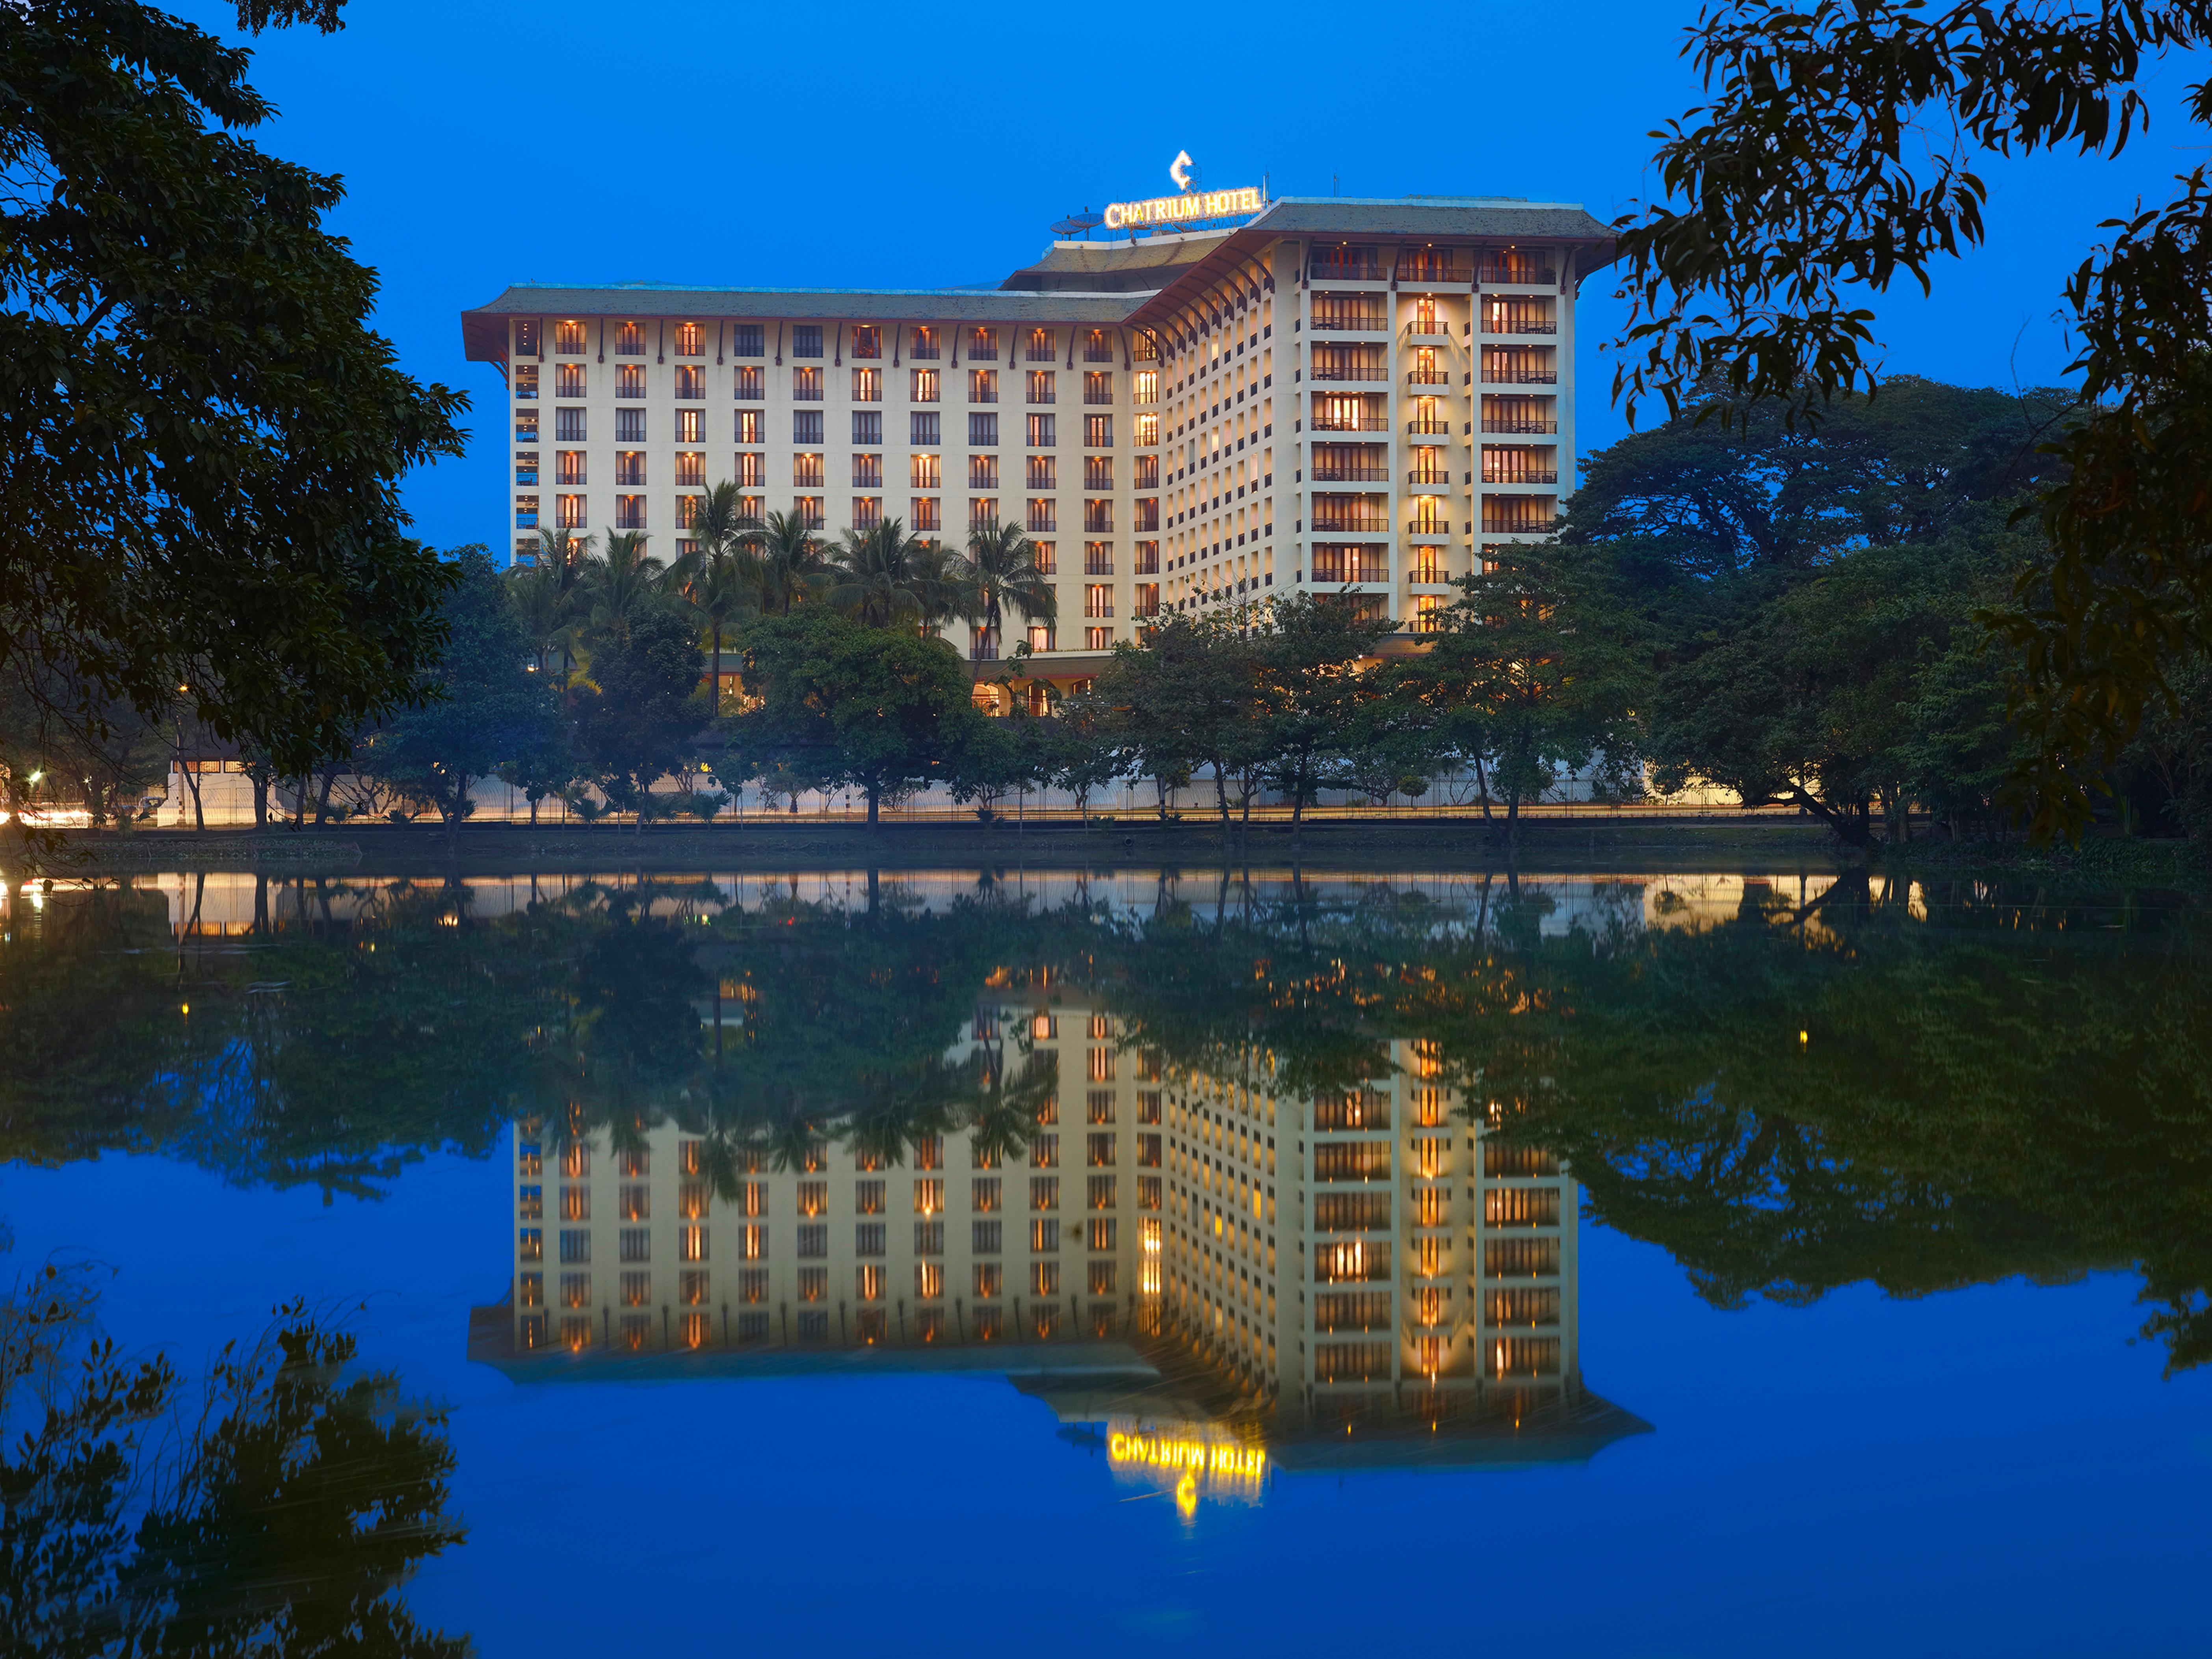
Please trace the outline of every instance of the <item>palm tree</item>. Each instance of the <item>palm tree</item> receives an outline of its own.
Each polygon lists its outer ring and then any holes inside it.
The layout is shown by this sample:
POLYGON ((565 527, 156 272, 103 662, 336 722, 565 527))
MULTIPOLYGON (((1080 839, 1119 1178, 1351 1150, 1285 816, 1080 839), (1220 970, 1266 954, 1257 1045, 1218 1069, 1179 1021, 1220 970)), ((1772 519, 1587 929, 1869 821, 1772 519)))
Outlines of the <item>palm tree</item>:
POLYGON ((1017 610, 1026 621, 1056 621, 1057 604, 1055 586, 1039 566, 1036 546, 1018 525, 992 519, 969 531, 965 557, 957 557, 955 568, 964 614, 985 623, 979 647, 988 640, 990 655, 998 654, 1004 609, 1017 610))
POLYGON ((724 632, 732 617, 759 604, 763 588, 763 559, 752 544, 760 540, 764 527, 742 511, 737 485, 726 480, 713 486, 696 504, 690 526, 695 550, 679 559, 669 573, 708 624, 711 635, 713 709, 720 714, 721 690, 720 659, 724 632))
POLYGON ((902 520, 890 519, 867 531, 847 530, 830 562, 834 576, 827 598, 832 606, 865 623, 885 629, 903 622, 921 633, 955 611, 957 588, 948 568, 946 554, 937 543, 908 535, 902 520))
POLYGON ((794 512, 769 514, 756 542, 760 560, 763 609, 787 617, 793 604, 815 591, 828 573, 822 542, 800 515, 794 512))
POLYGON ((555 647, 562 652, 564 677, 574 668, 575 624, 581 620, 582 585, 591 562, 595 539, 590 535, 577 536, 567 529, 539 529, 540 549, 528 577, 524 578, 517 591, 541 665, 555 647))
POLYGON ((646 554, 643 532, 610 532, 605 557, 591 562, 583 584, 591 630, 627 641, 633 621, 662 599, 662 562, 646 554))

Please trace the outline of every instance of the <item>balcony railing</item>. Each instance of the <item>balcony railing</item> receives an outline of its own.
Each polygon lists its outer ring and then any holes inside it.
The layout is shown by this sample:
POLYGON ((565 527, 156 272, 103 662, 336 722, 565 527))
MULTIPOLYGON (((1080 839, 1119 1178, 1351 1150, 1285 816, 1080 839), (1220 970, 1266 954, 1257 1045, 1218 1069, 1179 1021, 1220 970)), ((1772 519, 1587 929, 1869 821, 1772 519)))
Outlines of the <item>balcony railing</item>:
POLYGON ((1382 535, 1389 533, 1391 527, 1391 520, 1385 514, 1351 514, 1323 516, 1317 514, 1312 522, 1312 530, 1316 532, 1382 535))
POLYGON ((1485 468, 1481 481, 1486 484, 1557 484, 1559 476, 1556 470, 1540 471, 1531 470, 1511 475, 1498 473, 1485 468))
POLYGON ((1316 482, 1388 483, 1389 477, 1388 466, 1374 465, 1317 464, 1311 469, 1310 478, 1316 482))
POLYGON ((1439 338, 1449 338, 1451 331, 1449 324, 1440 320, 1424 322, 1417 319, 1408 325, 1408 334, 1415 339, 1439 338))
POLYGON ((1030 406, 1051 405, 1056 404, 1056 392, 1048 390, 1041 392, 1030 392, 1025 400, 1030 406))
POLYGON ((1316 314, 1311 320, 1311 327, 1316 331, 1344 332, 1388 332, 1390 325, 1385 315, 1378 311, 1371 313, 1316 314))
POLYGON ((1086 390, 1084 394, 1083 401, 1086 404, 1111 406, 1115 401, 1113 394, 1109 392, 1103 392, 1086 390))
POLYGON ((1497 319, 1485 318, 1482 331, 1487 335, 1556 335, 1558 330, 1556 322, 1529 319, 1497 319))
POLYGON ((1555 269, 1519 265, 1489 264, 1478 267, 1476 281, 1483 284, 1538 284, 1556 287, 1557 275, 1555 269))
POLYGON ((1556 434, 1559 426, 1556 420, 1543 420, 1531 417, 1515 419, 1486 419, 1481 425, 1482 433, 1494 434, 1556 434))
POLYGON ((1328 254, 1316 254, 1310 262, 1310 276, 1316 280, 1343 280, 1380 281, 1382 275, 1378 260, 1370 258, 1331 257, 1328 254))
POLYGON ((1407 476, 1407 483, 1411 485, 1437 486, 1449 485, 1451 477, 1448 469, 1426 469, 1410 471, 1407 476))
POLYGON ((1517 384, 1556 385, 1558 380, 1557 370, 1512 369, 1486 366, 1480 371, 1483 382, 1496 384, 1517 384))
POLYGON ((1406 378, 1408 386, 1447 386, 1453 383, 1449 371, 1439 368, 1410 370, 1406 378))
POLYGON ((1424 436, 1451 435, 1454 423, 1448 420, 1422 418, 1407 422, 1406 431, 1409 435, 1424 436))
POLYGON ((1331 432, 1371 432, 1386 433, 1391 428, 1388 418, 1377 416, 1347 417, 1316 416, 1310 423, 1311 430, 1331 432))
POLYGON ((1388 380, 1387 368, 1378 364, 1315 365, 1309 372, 1309 379, 1316 382, 1361 381, 1365 382, 1381 382, 1388 380))
POLYGON ((1408 523, 1406 533, 1419 536, 1448 536, 1450 532, 1450 521, 1443 518, 1416 518, 1408 523))

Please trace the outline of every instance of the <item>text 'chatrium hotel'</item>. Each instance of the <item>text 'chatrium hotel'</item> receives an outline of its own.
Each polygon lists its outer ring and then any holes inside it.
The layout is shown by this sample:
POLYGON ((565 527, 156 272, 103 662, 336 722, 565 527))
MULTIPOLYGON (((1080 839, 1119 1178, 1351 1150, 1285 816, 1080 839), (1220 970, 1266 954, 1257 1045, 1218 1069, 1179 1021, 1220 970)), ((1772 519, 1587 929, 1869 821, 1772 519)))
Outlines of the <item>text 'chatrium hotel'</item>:
MULTIPOLYGON (((1038 676, 1066 685, 1095 673, 1105 652, 1157 616, 1308 591, 1337 594, 1417 634, 1492 545, 1548 532, 1572 467, 1574 300, 1581 277, 1612 257, 1607 228, 1577 206, 1498 198, 1276 198, 1245 189, 1111 205, 1095 231, 1082 222, 994 289, 779 289, 627 283, 604 287, 516 286, 462 316, 468 356, 501 366, 511 393, 514 556, 530 560, 541 527, 646 532, 665 557, 682 552, 693 503, 708 484, 734 479, 751 514, 795 510, 829 537, 892 519, 953 543, 994 518, 1024 526, 1058 585, 1059 623, 1028 629, 1038 676)), ((969 638, 971 654, 996 658, 1017 641, 969 638)))

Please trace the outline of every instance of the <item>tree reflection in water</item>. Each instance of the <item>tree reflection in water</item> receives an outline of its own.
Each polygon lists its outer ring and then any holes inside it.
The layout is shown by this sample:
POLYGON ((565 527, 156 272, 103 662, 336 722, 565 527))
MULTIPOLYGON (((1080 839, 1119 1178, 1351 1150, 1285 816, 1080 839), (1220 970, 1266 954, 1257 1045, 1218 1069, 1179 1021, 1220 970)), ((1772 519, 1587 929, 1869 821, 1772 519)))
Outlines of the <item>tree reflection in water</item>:
POLYGON ((969 1125, 1018 1151, 1047 1091, 1018 1031, 951 1062, 977 1016, 1073 988, 1170 1067, 1300 1093, 1352 1087, 1388 1072, 1391 1043, 1414 1038, 1496 1132, 1563 1153, 1599 1220, 1669 1249, 1712 1302, 1806 1301, 1858 1280, 1905 1296, 2021 1274, 2039 1281, 2131 1266, 2173 1367, 2212 1355, 2212 996, 2201 906, 2101 895, 2066 899, 1970 878, 1923 884, 1849 873, 1800 898, 1752 880, 1732 911, 1680 926, 1657 878, 1582 884, 1570 915, 1559 883, 1501 875, 1426 882, 1206 879, 1194 900, 1164 872, 1148 903, 1025 902, 1006 881, 930 906, 886 878, 853 908, 702 880, 580 884, 503 915, 477 917, 460 886, 296 883, 257 910, 276 919, 253 944, 178 945, 160 897, 114 887, 57 896, 0 957, 0 1029, 14 1063, 0 1082, 0 1155, 52 1162, 125 1146, 208 1162, 233 1178, 372 1194, 410 1159, 444 1146, 481 1154, 509 1118, 539 1118, 550 1139, 605 1133, 618 1146, 671 1120, 705 1140, 705 1169, 726 1196, 756 1158, 785 1168, 834 1138, 894 1164, 919 1139, 969 1125))
POLYGON ((98 1332, 89 1270, 50 1266, 0 1295, 0 1643, 8 1652, 45 1656, 368 1654, 431 1659, 467 1652, 467 1641, 422 1629, 398 1593, 417 1565, 463 1537, 445 1506, 453 1462, 443 1413, 404 1400, 395 1376, 356 1370, 353 1337, 299 1304, 284 1309, 261 1342, 223 1349, 201 1386, 188 1389, 167 1358, 131 1361, 98 1332))

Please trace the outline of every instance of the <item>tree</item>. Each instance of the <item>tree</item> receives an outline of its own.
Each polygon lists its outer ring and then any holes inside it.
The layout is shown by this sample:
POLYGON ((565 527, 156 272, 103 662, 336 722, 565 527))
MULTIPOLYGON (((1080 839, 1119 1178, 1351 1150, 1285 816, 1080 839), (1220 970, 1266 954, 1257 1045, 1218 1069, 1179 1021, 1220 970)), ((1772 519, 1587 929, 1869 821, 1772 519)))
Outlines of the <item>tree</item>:
POLYGON ((570 693, 576 744, 585 769, 616 808, 635 811, 641 831, 653 783, 682 768, 705 715, 697 697, 703 662, 690 619, 664 606, 640 605, 623 634, 613 635, 594 655, 588 680, 570 693))
POLYGON ((747 682, 762 701, 731 722, 732 761, 749 777, 766 777, 780 764, 796 775, 849 783, 866 792, 870 824, 878 823, 882 799, 933 781, 958 755, 969 722, 979 720, 962 662, 942 641, 863 625, 826 607, 805 607, 789 617, 763 617, 744 624, 739 641, 747 682))
MULTIPOLYGON (((287 776, 302 773, 410 695, 440 646, 439 601, 453 573, 405 534, 398 483, 417 463, 461 453, 463 395, 402 374, 390 343, 368 329, 377 281, 322 224, 342 195, 337 181, 265 155, 242 136, 270 112, 244 77, 249 55, 156 9, 120 0, 91 5, 30 0, 0 22, 0 161, 10 183, 0 220, 0 659, 33 693, 73 696, 68 713, 91 721, 120 702, 153 722, 182 694, 198 723, 222 740, 252 742, 287 776)), ((334 3, 251 7, 242 22, 337 24, 334 3)))
POLYGON ((1486 793, 1493 783, 1506 801, 1509 833, 1516 826, 1521 805, 1558 783, 1561 772, 1581 769, 1601 755, 1613 767, 1633 769, 1643 752, 1636 710, 1646 705, 1642 658, 1620 631, 1619 608, 1605 601, 1602 561, 1573 550, 1529 544, 1460 582, 1463 596, 1444 611, 1430 650, 1390 665, 1382 682, 1394 720, 1422 733, 1428 755, 1461 758, 1480 769, 1486 793))
POLYGON ((541 548, 532 564, 515 568, 508 575, 514 586, 518 618, 532 643, 534 658, 540 672, 546 671, 556 649, 562 654, 563 678, 573 669, 579 624, 581 621, 581 583, 592 552, 592 538, 577 538, 567 530, 540 530, 541 548))
POLYGON ((763 611, 788 617, 794 604, 819 592, 830 576, 821 540, 798 513, 769 513, 758 538, 763 611))
POLYGON ((417 702, 368 736, 356 750, 356 769, 380 777, 403 794, 434 805, 452 836, 472 809, 471 787, 518 757, 539 755, 557 744, 556 695, 544 677, 531 668, 532 643, 518 620, 510 587, 481 546, 470 546, 453 556, 460 577, 444 604, 448 642, 438 670, 419 687, 417 702))
POLYGON ((1060 699, 1045 727, 1044 763, 1046 781, 1074 795, 1084 829, 1087 833, 1090 798, 1124 774, 1125 760, 1114 734, 1112 711, 1092 690, 1060 699))
MULTIPOLYGON (((1875 388, 1874 316, 1848 289, 1884 293, 1902 277, 1929 291, 1938 258, 1982 240, 1985 189, 1976 156, 2072 145, 2088 155, 2116 155, 2148 118, 2142 82, 2157 61, 2212 40, 2212 11, 2196 4, 2058 10, 2015 0, 1929 8, 1913 0, 1798 7, 1784 0, 1717 0, 1689 30, 1685 49, 1714 96, 1667 127, 1655 162, 1666 198, 1619 223, 1624 295, 1632 302, 1615 395, 1723 415, 1749 402, 1774 401, 1791 417, 1817 418, 1838 395, 1875 388)), ((2034 745, 2017 772, 2039 834, 2079 833, 2111 767, 2155 701, 2177 708, 2168 674, 2212 644, 2212 339, 2204 296, 2212 290, 2212 244, 2203 234, 2212 177, 2200 162, 2166 205, 2132 208, 2067 283, 2081 391, 2077 416, 2049 445, 2057 470, 2040 493, 2048 549, 2018 578, 2009 603, 1987 617, 2020 654, 2014 712, 2034 745)), ((2191 88, 2190 117, 2212 125, 2212 82, 2191 88)))
POLYGON ((955 614, 961 599, 946 552, 934 542, 908 534, 902 520, 890 519, 865 532, 848 530, 831 558, 825 597, 830 605, 872 628, 885 629, 898 625, 926 632, 955 614))
POLYGON ((969 531, 966 555, 956 562, 953 571, 961 612, 981 623, 988 650, 979 649, 975 654, 996 658, 1000 649, 1003 611, 1011 607, 1029 622, 1057 619, 1056 586, 1039 566, 1036 545, 1018 525, 994 519, 969 531))
POLYGON ((1163 818, 1170 779, 1188 777, 1198 763, 1213 769, 1219 823, 1225 836, 1230 821, 1228 776, 1257 754, 1257 653, 1244 636, 1253 617, 1244 606, 1231 611, 1196 616, 1173 612, 1148 630, 1145 644, 1120 641, 1097 687, 1098 696, 1114 709, 1118 731, 1144 773, 1158 781, 1163 818))
POLYGON ((597 639, 626 643, 635 623, 643 617, 665 608, 668 592, 663 586, 663 563, 646 552, 646 535, 641 532, 609 532, 605 556, 588 562, 580 585, 580 599, 587 617, 589 631, 597 639))
POLYGON ((710 631, 710 708, 719 715, 722 696, 721 655, 725 631, 737 615, 759 605, 762 586, 760 558, 750 544, 761 535, 762 526, 740 510, 742 499, 734 483, 725 480, 696 500, 690 527, 696 551, 678 562, 670 573, 710 631))
POLYGON ((1294 846, 1302 835, 1304 811, 1317 796, 1374 689, 1359 665, 1395 627, 1388 618, 1362 618, 1340 600, 1301 594, 1275 603, 1254 635, 1258 659, 1263 732, 1258 747, 1274 787, 1291 803, 1294 846))

